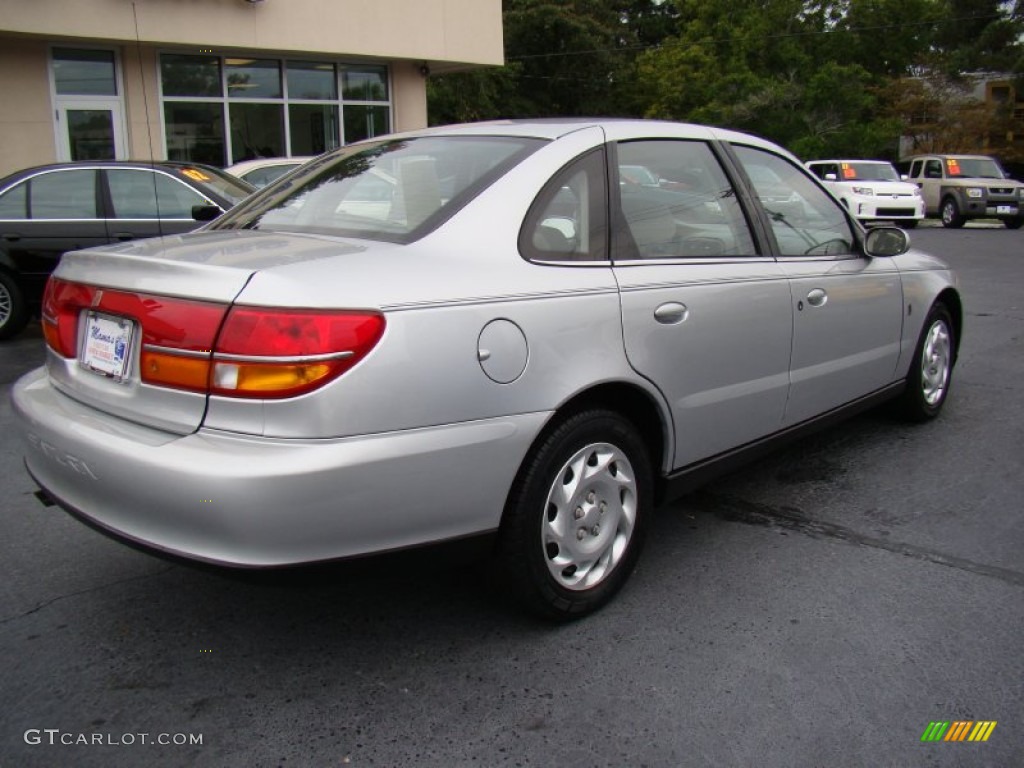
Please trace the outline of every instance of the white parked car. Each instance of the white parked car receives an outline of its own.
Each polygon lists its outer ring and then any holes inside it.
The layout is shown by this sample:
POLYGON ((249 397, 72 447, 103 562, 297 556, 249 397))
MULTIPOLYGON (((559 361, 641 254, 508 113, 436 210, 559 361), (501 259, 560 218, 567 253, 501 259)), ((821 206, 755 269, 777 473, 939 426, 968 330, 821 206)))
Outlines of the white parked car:
POLYGON ((239 162, 225 169, 229 173, 259 188, 264 187, 312 158, 307 156, 261 158, 239 162))
POLYGON ((815 160, 806 164, 861 222, 890 221, 906 228, 913 228, 925 215, 923 198, 917 185, 903 180, 890 162, 877 160, 815 160))

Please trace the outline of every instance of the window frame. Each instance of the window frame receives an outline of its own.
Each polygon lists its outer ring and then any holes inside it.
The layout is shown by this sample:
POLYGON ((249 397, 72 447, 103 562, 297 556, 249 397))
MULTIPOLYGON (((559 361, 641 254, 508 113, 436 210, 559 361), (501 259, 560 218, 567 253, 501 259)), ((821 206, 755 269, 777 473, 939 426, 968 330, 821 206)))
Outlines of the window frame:
POLYGON ((517 239, 517 249, 522 259, 535 264, 587 267, 599 266, 606 267, 611 265, 611 245, 613 238, 611 230, 610 204, 609 153, 607 143, 584 151, 566 163, 547 179, 531 203, 521 225, 517 239), (582 170, 587 171, 583 164, 596 158, 602 167, 590 169, 593 180, 600 181, 601 188, 590 199, 588 217, 591 222, 589 237, 594 243, 588 251, 589 258, 572 257, 564 254, 542 251, 534 246, 533 233, 540 222, 540 218, 568 180, 582 170))
POLYGON ((760 223, 760 229, 770 245, 770 251, 777 261, 807 260, 822 260, 833 261, 863 258, 863 228, 846 208, 827 190, 822 182, 806 166, 795 160, 768 147, 740 141, 730 141, 723 146, 741 179, 747 204, 760 223), (741 148, 762 153, 778 159, 794 169, 822 193, 822 197, 830 203, 839 212, 851 232, 850 251, 841 253, 817 253, 787 254, 783 252, 766 211, 757 194, 757 190, 749 176, 736 148, 741 148))
POLYGON ((378 107, 387 109, 387 131, 367 138, 378 138, 394 132, 394 75, 392 65, 385 63, 362 63, 336 58, 317 58, 302 56, 269 56, 265 53, 230 53, 192 54, 179 50, 168 49, 156 51, 155 63, 159 100, 161 139, 165 158, 169 156, 166 107, 168 103, 195 103, 219 105, 224 153, 219 167, 226 167, 240 161, 233 160, 233 145, 230 108, 232 104, 258 104, 277 105, 281 108, 283 157, 304 156, 309 152, 293 152, 290 105, 333 106, 336 110, 337 122, 335 134, 325 138, 325 152, 352 143, 345 135, 345 107, 378 107), (162 61, 164 56, 190 56, 216 57, 220 65, 220 96, 165 96, 164 89, 162 61), (228 87, 228 60, 243 58, 277 62, 280 81, 281 97, 250 98, 231 96, 228 87), (304 64, 328 64, 332 66, 335 89, 335 99, 309 99, 290 96, 289 76, 289 63, 304 64), (387 100, 349 100, 344 98, 343 79, 346 68, 364 68, 369 67, 383 69, 387 100))

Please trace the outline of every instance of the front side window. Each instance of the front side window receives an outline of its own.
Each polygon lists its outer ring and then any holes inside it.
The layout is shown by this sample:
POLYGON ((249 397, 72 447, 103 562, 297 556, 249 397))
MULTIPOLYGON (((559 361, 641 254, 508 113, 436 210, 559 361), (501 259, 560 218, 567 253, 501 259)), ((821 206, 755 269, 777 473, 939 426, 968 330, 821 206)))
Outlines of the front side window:
POLYGON ((617 259, 690 258, 756 255, 753 239, 733 188, 708 145, 697 141, 653 140, 623 142, 618 145, 618 187, 622 218, 625 225, 617 242, 617 259))
POLYGON ((852 228, 839 204, 797 167, 786 159, 763 150, 736 144, 734 149, 766 214, 782 256, 828 256, 853 253, 855 240, 852 228))
POLYGON ((253 205, 244 205, 213 223, 211 229, 251 229, 326 234, 404 243, 417 239, 433 229, 542 144, 539 140, 501 137, 429 137, 398 141, 382 141, 310 163, 277 194, 258 199, 253 205))
POLYGON ((96 199, 96 170, 69 170, 41 174, 32 178, 29 183, 29 214, 32 219, 98 219, 96 199))
POLYGON ((192 206, 205 204, 204 197, 183 183, 164 174, 132 169, 106 170, 108 185, 116 219, 192 219, 192 206))

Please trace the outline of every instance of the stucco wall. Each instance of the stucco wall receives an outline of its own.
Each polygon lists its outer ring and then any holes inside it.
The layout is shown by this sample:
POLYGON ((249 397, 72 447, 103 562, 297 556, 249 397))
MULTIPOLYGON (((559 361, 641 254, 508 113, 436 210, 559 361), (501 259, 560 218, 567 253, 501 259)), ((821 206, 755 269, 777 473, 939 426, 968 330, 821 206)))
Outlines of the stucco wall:
POLYGON ((0 111, 0 177, 21 168, 53 161, 54 153, 54 115, 51 107, 48 74, 48 48, 43 42, 29 40, 0 40, 0 92, 5 106, 0 111))
POLYGON ((218 48, 263 49, 281 52, 308 51, 435 62, 435 69, 451 63, 501 64, 503 60, 501 0, 265 0, 255 3, 237 0, 0 0, 0 24, 5 31, 49 37, 74 37, 93 40, 134 41, 167 45, 188 45, 218 48))

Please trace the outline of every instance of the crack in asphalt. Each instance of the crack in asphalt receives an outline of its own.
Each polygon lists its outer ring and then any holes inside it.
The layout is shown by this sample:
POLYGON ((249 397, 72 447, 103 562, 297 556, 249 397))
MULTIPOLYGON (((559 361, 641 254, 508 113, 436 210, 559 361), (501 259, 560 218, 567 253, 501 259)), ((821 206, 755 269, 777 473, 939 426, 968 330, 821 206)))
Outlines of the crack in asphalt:
POLYGON ((891 552, 919 560, 945 566, 991 578, 1017 586, 1024 586, 1024 573, 1000 567, 987 565, 908 543, 887 540, 883 538, 862 534, 844 526, 811 519, 795 508, 778 508, 732 497, 709 493, 696 493, 693 499, 718 518, 726 521, 777 528, 798 532, 816 538, 829 538, 891 552))
POLYGON ((170 565, 160 570, 147 574, 120 579, 74 592, 59 595, 39 603, 27 611, 0 619, 0 627, 11 622, 34 614, 51 605, 60 601, 112 587, 159 576, 173 570, 175 566, 170 565))

